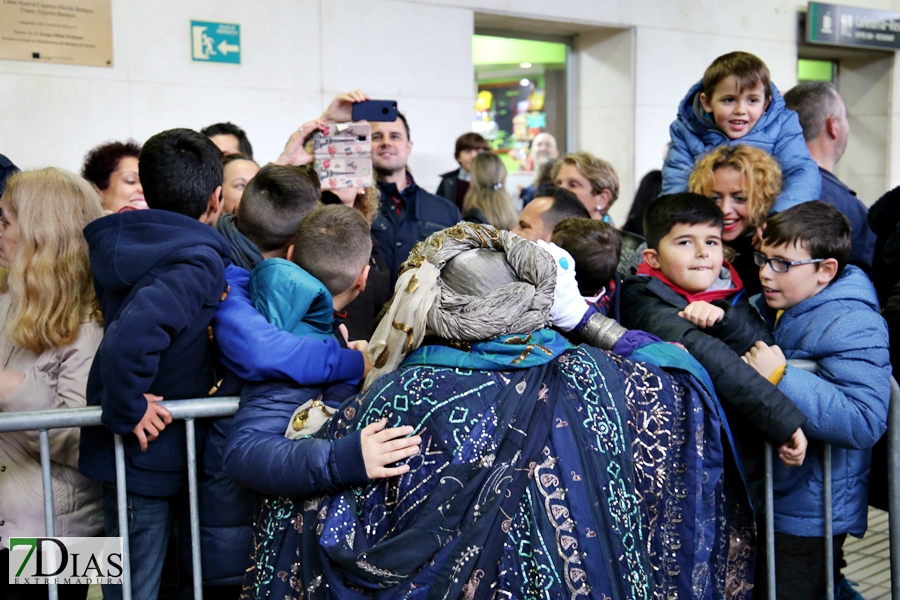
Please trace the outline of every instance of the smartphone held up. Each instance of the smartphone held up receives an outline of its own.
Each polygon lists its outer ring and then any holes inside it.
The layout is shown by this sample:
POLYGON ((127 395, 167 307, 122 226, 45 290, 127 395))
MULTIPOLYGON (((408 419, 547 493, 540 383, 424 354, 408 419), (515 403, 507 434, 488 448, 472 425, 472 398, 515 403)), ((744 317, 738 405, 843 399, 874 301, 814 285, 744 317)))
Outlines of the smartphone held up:
POLYGON ((324 189, 329 188, 367 187, 372 185, 371 136, 371 126, 367 123, 355 123, 327 124, 327 135, 319 131, 315 132, 306 143, 306 151, 314 156, 314 167, 324 189))

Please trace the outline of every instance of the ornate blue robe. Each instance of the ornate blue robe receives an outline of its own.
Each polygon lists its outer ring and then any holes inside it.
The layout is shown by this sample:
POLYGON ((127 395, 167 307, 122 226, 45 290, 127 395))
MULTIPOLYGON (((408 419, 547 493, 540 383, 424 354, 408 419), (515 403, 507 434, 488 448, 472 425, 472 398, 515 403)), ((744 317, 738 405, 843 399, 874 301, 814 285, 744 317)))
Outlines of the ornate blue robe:
POLYGON ((736 471, 729 471, 732 465, 715 400, 704 371, 685 351, 668 344, 652 344, 639 350, 640 363, 586 346, 572 348, 554 332, 543 329, 528 336, 508 336, 458 349, 426 345, 411 354, 399 370, 379 379, 367 392, 348 400, 321 434, 335 438, 385 417, 391 426, 413 425, 423 440, 421 452, 408 459, 409 473, 330 497, 266 500, 257 527, 254 563, 245 580, 244 598, 412 598, 594 598, 599 599, 700 598, 748 598, 753 572, 753 524, 736 471))

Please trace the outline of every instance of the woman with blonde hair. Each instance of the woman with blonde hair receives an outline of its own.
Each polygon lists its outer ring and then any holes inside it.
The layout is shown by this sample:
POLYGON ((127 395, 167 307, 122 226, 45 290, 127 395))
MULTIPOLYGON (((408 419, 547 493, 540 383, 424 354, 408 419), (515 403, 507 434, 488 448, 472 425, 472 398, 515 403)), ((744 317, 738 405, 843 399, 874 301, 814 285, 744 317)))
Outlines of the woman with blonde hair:
POLYGON ((585 206, 591 215, 591 219, 597 219, 614 225, 607 212, 617 199, 619 191, 619 182, 617 174, 611 164, 584 151, 570 154, 555 164, 552 173, 553 180, 555 185, 572 191, 585 206))
POLYGON ((463 201, 463 220, 474 223, 489 224, 501 230, 511 230, 518 224, 518 215, 509 196, 504 189, 507 171, 501 159, 495 154, 488 152, 482 152, 473 159, 470 166, 471 176, 470 187, 463 201))
POLYGON ((757 229, 763 225, 772 206, 782 187, 782 173, 777 161, 765 151, 748 145, 736 145, 717 147, 699 160, 689 178, 689 191, 707 196, 716 201, 725 215, 723 239, 726 245, 726 258, 735 267, 749 295, 760 293, 759 270, 753 262, 754 240, 757 229))
MULTIPOLYGON (((85 393, 89 371, 103 332, 92 280, 87 243, 81 231, 87 224, 103 215, 103 203, 91 184, 77 175, 55 167, 18 173, 10 178, 0 202, 0 313, 6 317, 0 336, 0 412, 10 412, 82 407, 86 405, 85 393)), ((0 462, 3 472, 0 478, 0 554, 8 554, 9 537, 33 537, 45 531, 38 431, 5 433, 0 438, 0 462)), ((50 449, 55 535, 61 537, 92 537, 103 532, 100 485, 83 477, 78 470, 80 429, 50 429, 50 449)), ((60 598, 85 598, 88 585, 63 585, 58 588, 60 598)), ((37 590, 27 587, 28 597, 37 590)), ((12 598, 19 597, 12 586, 12 598)))

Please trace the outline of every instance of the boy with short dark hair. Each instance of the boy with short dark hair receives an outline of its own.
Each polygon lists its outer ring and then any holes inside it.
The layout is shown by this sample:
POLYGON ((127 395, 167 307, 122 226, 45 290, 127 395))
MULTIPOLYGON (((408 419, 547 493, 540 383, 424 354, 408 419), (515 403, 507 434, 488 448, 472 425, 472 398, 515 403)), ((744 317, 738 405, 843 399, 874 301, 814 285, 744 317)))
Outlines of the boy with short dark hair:
POLYGON ((237 216, 225 215, 216 226, 232 246, 232 254, 237 265, 230 265, 225 272, 231 291, 215 313, 214 328, 224 364, 244 380, 290 379, 304 385, 318 385, 328 382, 346 381, 357 382, 365 375, 366 366, 364 353, 341 347, 336 339, 314 340, 290 335, 272 325, 253 307, 250 297, 250 271, 265 259, 286 258, 288 249, 294 242, 298 226, 318 205, 321 193, 317 175, 308 167, 268 164, 247 184, 237 216))
POLYGON ((286 254, 287 248, 293 241, 300 222, 317 207, 321 196, 320 182, 314 171, 308 167, 276 165, 271 163, 264 166, 247 185, 243 193, 241 205, 236 217, 236 228, 257 246, 265 258, 282 257, 286 254))
POLYGON ((782 461, 789 465, 802 463, 806 442, 800 427, 807 418, 786 396, 742 360, 740 354, 752 348, 757 341, 774 342, 773 338, 744 295, 742 283, 731 265, 724 261, 721 237, 724 220, 723 213, 712 200, 697 194, 683 193, 659 197, 648 206, 644 216, 644 229, 648 246, 637 274, 626 279, 622 296, 621 316, 624 327, 650 332, 666 341, 681 343, 707 370, 737 437, 745 463, 761 453, 760 435, 778 448, 782 461), (710 325, 704 332, 696 324, 710 325))
MULTIPOLYGON (((776 345, 758 343, 744 357, 748 364, 773 382, 809 418, 804 425, 813 448, 831 443, 834 500, 833 527, 836 564, 841 565, 841 547, 848 533, 860 538, 866 531, 868 484, 871 448, 886 430, 891 371, 887 327, 880 313, 874 288, 862 269, 847 264, 851 247, 851 228, 846 218, 832 206, 818 200, 793 207, 770 218, 764 230, 761 251, 754 254, 764 292, 754 301, 774 333, 776 345), (786 365, 788 359, 814 360, 818 365, 817 374, 786 365)), ((823 476, 822 454, 810 452, 804 465, 795 469, 774 468, 776 581, 779 598, 821 598, 825 595, 823 476)), ((837 568, 836 573, 837 597, 848 597, 840 591, 854 593, 837 568)))
MULTIPOLYGON (((87 389, 88 405, 101 406, 103 427, 84 428, 81 435, 79 469, 87 477, 104 483, 104 522, 107 536, 119 536, 113 433, 124 436, 132 591, 134 598, 154 598, 157 594, 174 510, 186 502, 186 440, 183 422, 172 423, 170 413, 156 401, 213 396, 223 377, 210 346, 208 327, 227 288, 224 271, 230 254, 226 241, 212 229, 222 209, 221 194, 222 170, 219 149, 203 135, 187 129, 172 129, 153 136, 144 144, 140 157, 140 175, 150 210, 119 213, 95 221, 85 228, 98 300, 103 313, 105 335, 91 369, 87 389)), ((104 598, 121 598, 120 585, 103 585, 104 598)))
MULTIPOLYGON (((345 399, 356 392, 355 386, 333 386, 324 390, 289 382, 270 381, 262 384, 248 384, 243 388, 241 406, 228 433, 224 457, 226 470, 232 479, 260 493, 292 497, 336 492, 378 478, 395 476, 407 471, 409 466, 387 467, 392 463, 418 452, 419 437, 404 437, 413 432, 411 427, 386 429, 384 420, 355 433, 333 441, 316 437, 303 437, 294 441, 285 437, 286 426, 301 432, 304 420, 292 419, 292 414, 307 401, 319 398, 333 410, 345 399)), ((342 309, 365 288, 372 242, 368 222, 357 210, 341 205, 318 208, 301 223, 295 243, 289 252, 290 260, 270 259, 257 266, 251 275, 250 289, 254 304, 270 322, 296 336, 323 339, 337 335, 333 313, 342 309)))
POLYGON ((677 118, 670 127, 671 143, 663 168, 663 195, 688 190, 688 179, 697 159, 719 145, 746 144, 763 149, 775 157, 782 169, 785 184, 772 209, 773 213, 819 197, 821 180, 816 162, 812 159, 803 137, 803 131, 796 113, 786 108, 784 99, 770 80, 769 70, 762 60, 748 52, 734 52, 717 57, 707 69, 701 81, 692 87, 679 106, 677 118))
POLYGON ((588 306, 588 310, 581 320, 586 323, 593 314, 599 313, 619 320, 619 301, 621 281, 616 271, 622 248, 622 237, 614 227, 600 220, 585 218, 570 218, 562 221, 554 227, 550 241, 569 253, 575 263, 575 277, 579 291, 588 306))

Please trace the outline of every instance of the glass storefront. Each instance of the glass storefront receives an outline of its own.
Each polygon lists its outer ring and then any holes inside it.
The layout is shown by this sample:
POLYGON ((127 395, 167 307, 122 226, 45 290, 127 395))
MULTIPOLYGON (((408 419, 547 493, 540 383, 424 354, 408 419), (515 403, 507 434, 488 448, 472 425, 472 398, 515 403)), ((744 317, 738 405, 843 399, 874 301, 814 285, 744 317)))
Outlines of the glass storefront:
POLYGON ((556 139, 561 152, 566 149, 566 61, 568 46, 562 43, 507 37, 474 35, 472 50, 477 89, 472 131, 479 133, 489 141, 493 150, 503 158, 509 172, 531 171, 533 167, 529 155, 530 142, 541 132, 551 133, 556 139))

